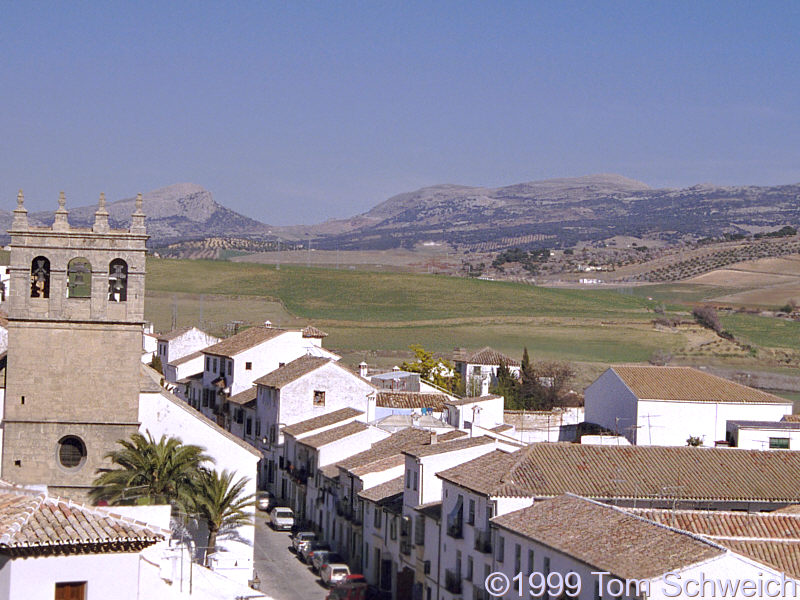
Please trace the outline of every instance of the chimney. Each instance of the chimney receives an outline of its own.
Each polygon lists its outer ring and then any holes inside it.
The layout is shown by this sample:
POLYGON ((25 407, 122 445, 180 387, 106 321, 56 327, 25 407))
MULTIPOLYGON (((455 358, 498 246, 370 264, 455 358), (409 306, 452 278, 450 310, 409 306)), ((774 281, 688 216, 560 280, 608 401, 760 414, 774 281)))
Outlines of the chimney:
POLYGON ((367 363, 363 361, 358 365, 359 367, 359 373, 360 377, 365 378, 367 377, 368 367, 367 363))
POLYGON ((400 367, 395 365, 392 370, 393 372, 397 372, 401 370, 400 367))
POLYGON ((272 322, 269 320, 265 320, 264 325, 264 327, 268 328, 272 328, 273 326, 272 322))
POLYGON ((437 432, 431 430, 430 435, 430 443, 431 445, 439 443, 438 442, 438 436, 437 432))

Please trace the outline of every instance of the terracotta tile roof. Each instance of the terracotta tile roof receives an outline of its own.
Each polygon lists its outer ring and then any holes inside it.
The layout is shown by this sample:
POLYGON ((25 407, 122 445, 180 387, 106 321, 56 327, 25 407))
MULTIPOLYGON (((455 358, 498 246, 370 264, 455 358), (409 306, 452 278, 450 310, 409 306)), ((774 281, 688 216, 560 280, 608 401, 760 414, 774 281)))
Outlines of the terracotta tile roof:
POLYGON ((444 442, 453 440, 461 438, 468 435, 466 431, 460 430, 453 430, 442 434, 438 436, 439 442, 444 442))
POLYGON ((610 368, 639 399, 654 399, 679 401, 749 403, 776 403, 791 404, 790 400, 766 393, 690 367, 650 366, 617 366, 610 368))
POLYGON ((311 326, 307 326, 302 329, 302 338, 323 338, 328 336, 327 333, 315 327, 311 326))
POLYGON ((532 506, 491 519, 494 524, 557 550, 601 571, 608 571, 614 576, 625 579, 649 579, 721 556, 726 551, 715 544, 629 514, 620 509, 571 495, 564 495, 553 499, 534 503, 532 506))
POLYGON ((513 454, 513 464, 509 464, 510 458, 498 458, 496 467, 478 461, 492 461, 493 453, 439 473, 439 477, 487 495, 549 497, 570 493, 593 498, 675 498, 700 501, 800 502, 800 452, 786 451, 776 452, 718 448, 635 446, 594 446, 565 443, 536 443, 513 454))
POLYGON ((777 569, 796 579, 800 579, 800 545, 797 541, 787 542, 762 541, 757 540, 715 540, 720 544, 739 554, 749 557, 757 561, 777 569))
POLYGON ((227 402, 238 405, 245 405, 256 400, 257 396, 257 388, 253 386, 228 398, 227 402))
POLYGON ((337 427, 329 429, 317 434, 304 438, 297 442, 312 448, 317 449, 323 446, 367 430, 369 428, 364 422, 354 421, 353 422, 337 427))
POLYGON ((158 334, 156 337, 158 341, 171 341, 183 335, 192 329, 192 327, 185 327, 158 334))
POLYGON ((791 414, 789 415, 785 415, 782 417, 782 421, 791 422, 800 422, 800 414, 791 414))
POLYGON ((719 511, 706 511, 647 509, 625 509, 631 513, 649 520, 705 537, 736 552, 773 567, 795 578, 800 577, 800 515, 777 511, 770 513, 754 513, 719 511))
POLYGON ((800 430, 800 422, 786 421, 764 421, 740 420, 730 421, 730 419, 727 423, 741 429, 742 428, 768 429, 779 430, 800 430))
POLYGON ((319 470, 323 475, 329 479, 334 479, 338 478, 339 474, 339 467, 335 464, 327 465, 319 468, 319 470))
POLYGON ((138 550, 164 539, 164 534, 137 521, 114 514, 112 509, 88 507, 58 498, 49 497, 44 493, 25 489, 2 482, 0 486, 0 549, 14 552, 31 553, 61 547, 68 552, 106 552, 138 550))
POLYGON ((288 384, 313 371, 325 365, 334 361, 330 358, 305 355, 255 380, 255 384, 279 389, 288 384))
POLYGON ((348 472, 357 477, 361 477, 368 474, 380 472, 400 466, 405 464, 405 459, 402 453, 399 452, 394 454, 359 465, 348 469, 348 472))
POLYGON ((513 359, 487 346, 465 357, 463 355, 457 360, 470 364, 484 365, 491 366, 504 364, 507 366, 520 366, 520 362, 513 359))
POLYGON ((163 379, 163 375, 154 369, 144 364, 141 364, 140 369, 140 392, 145 393, 159 393, 163 391, 163 389, 159 382, 163 379))
POLYGON ((286 332, 286 330, 274 327, 256 326, 245 330, 205 349, 201 352, 219 356, 232 357, 244 351, 276 337, 286 332))
POLYGON ((374 443, 371 448, 340 461, 337 466, 345 470, 350 470, 377 461, 395 456, 403 458, 401 452, 430 441, 430 433, 424 430, 412 428, 407 428, 392 434, 388 437, 374 443))
POLYGON ((446 442, 439 442, 432 444, 430 443, 404 451, 405 454, 416 457, 420 457, 430 456, 443 453, 461 450, 478 446, 497 443, 494 438, 487 436, 479 436, 477 437, 467 438, 446 442))
POLYGON ((284 427, 281 431, 286 435, 297 436, 350 419, 353 419, 364 414, 363 412, 351 407, 347 407, 339 410, 328 413, 284 427))
POLYGON ((407 392, 401 391, 378 391, 376 394, 376 407, 403 409, 430 408, 435 412, 444 412, 444 404, 450 400, 448 396, 438 393, 407 392))
POLYGON ((415 507, 415 511, 416 510, 424 515, 429 518, 439 521, 441 520, 442 508, 442 502, 440 501, 434 502, 425 504, 415 507))
POLYGON ((504 477, 515 463, 517 459, 516 455, 500 450, 496 450, 452 468, 439 472, 436 476, 486 496, 494 495, 494 491, 502 482, 504 477))
POLYGON ((497 433, 502 433, 509 430, 513 429, 513 426, 508 424, 502 424, 490 429, 490 431, 497 433))
POLYGON ((373 502, 380 502, 388 499, 395 495, 403 493, 404 486, 403 475, 397 478, 359 492, 357 496, 373 502))
POLYGON ((174 366, 179 366, 188 362, 195 359, 200 358, 204 355, 202 351, 197 351, 183 357, 171 361, 167 364, 174 366))
POLYGON ((676 510, 645 508, 625 508, 627 512, 658 523, 711 538, 745 538, 791 540, 800 541, 800 515, 777 512, 768 512, 750 513, 739 511, 676 510))

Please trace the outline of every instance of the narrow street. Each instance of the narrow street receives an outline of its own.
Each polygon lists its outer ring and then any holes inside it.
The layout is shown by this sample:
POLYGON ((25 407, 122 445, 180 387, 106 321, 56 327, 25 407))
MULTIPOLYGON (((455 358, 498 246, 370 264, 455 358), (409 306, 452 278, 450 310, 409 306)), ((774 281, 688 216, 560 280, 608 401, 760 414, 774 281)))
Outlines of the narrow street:
POLYGON ((300 561, 294 553, 290 551, 291 541, 289 532, 275 532, 267 524, 267 514, 257 510, 255 542, 255 568, 261 581, 260 589, 269 597, 275 600, 322 600, 327 595, 327 591, 309 567, 300 561))

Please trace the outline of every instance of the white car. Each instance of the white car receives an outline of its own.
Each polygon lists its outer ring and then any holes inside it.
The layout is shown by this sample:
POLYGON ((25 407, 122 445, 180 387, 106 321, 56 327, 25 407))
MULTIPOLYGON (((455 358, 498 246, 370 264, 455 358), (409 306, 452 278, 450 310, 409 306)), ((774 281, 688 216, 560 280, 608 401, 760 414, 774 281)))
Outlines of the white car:
POLYGON ((306 547, 316 540, 316 535, 314 532, 306 531, 303 531, 296 533, 292 540, 292 544, 293 548, 296 553, 300 554, 304 547, 306 547))
POLYGON ((323 583, 327 586, 331 586, 344 580, 350 573, 348 565, 341 563, 330 563, 323 566, 320 572, 320 576, 323 583))
POLYGON ((294 526, 294 514, 291 509, 284 507, 274 507, 270 513, 270 524, 274 530, 291 530, 294 526))
POLYGON ((267 512, 272 508, 273 500, 272 496, 269 492, 265 491, 258 491, 256 498, 256 505, 258 509, 267 512))

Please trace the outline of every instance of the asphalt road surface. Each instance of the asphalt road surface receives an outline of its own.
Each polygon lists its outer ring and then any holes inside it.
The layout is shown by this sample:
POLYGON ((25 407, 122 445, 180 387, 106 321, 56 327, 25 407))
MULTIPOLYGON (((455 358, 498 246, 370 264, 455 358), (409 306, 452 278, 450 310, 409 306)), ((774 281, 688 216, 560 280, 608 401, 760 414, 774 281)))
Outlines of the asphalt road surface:
POLYGON ((289 532, 275 532, 266 524, 267 514, 257 510, 256 519, 255 548, 255 569, 261 581, 260 588, 267 596, 275 600, 323 600, 328 592, 322 585, 317 576, 290 550, 291 540, 289 532))

